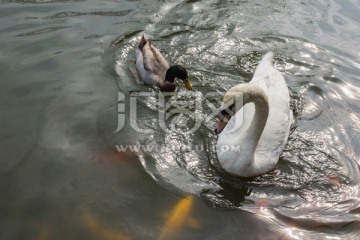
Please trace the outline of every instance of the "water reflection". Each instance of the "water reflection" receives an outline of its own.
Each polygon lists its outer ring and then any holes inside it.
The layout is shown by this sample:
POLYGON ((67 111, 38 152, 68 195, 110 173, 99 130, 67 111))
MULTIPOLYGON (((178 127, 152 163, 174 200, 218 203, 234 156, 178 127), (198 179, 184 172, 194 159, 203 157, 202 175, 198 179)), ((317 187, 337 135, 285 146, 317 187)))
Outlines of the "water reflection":
MULTIPOLYGON (((228 180, 229 176, 223 175, 223 178, 218 180, 220 181, 218 183, 221 188, 215 191, 213 190, 205 190, 199 194, 203 200, 216 209, 223 210, 235 209, 241 207, 245 203, 247 196, 250 196, 252 189, 247 186, 246 182, 238 184, 234 181, 228 180)), ((257 202, 252 202, 257 206, 268 206, 267 200, 260 200, 257 202)))
POLYGON ((127 240, 134 239, 119 231, 105 226, 104 223, 100 222, 89 210, 84 209, 81 216, 85 226, 91 233, 91 235, 95 235, 97 237, 101 239, 108 240, 127 240))
MULTIPOLYGON (((245 238, 294 239, 358 239, 360 226, 359 175, 360 138, 359 83, 360 70, 358 42, 360 30, 359 7, 354 0, 345 1, 333 0, 316 2, 306 1, 198 1, 194 0, 182 1, 121 1, 3 0, 1 4, 1 75, 0 98, 1 116, 0 205, 0 239, 113 239, 157 239, 161 236, 177 239, 238 239, 239 234, 245 238), (202 112, 186 113, 176 112, 167 120, 165 132, 158 124, 158 89, 142 85, 135 68, 134 50, 141 34, 149 35, 170 62, 187 65, 196 94, 220 93, 239 83, 249 81, 262 55, 269 50, 276 52, 275 65, 284 75, 291 92, 292 107, 296 121, 292 127, 289 141, 276 169, 266 175, 251 179, 233 178, 220 170, 216 157, 213 112, 219 101, 202 102, 202 112), (118 114, 128 112, 119 110, 118 90, 125 96, 124 107, 129 108, 131 92, 149 92, 155 95, 138 99, 136 121, 131 124, 129 114, 125 114, 125 125, 119 124, 118 114), (148 144, 164 146, 164 151, 135 152, 129 150, 118 153, 115 145, 148 144), (171 148, 182 144, 200 147, 197 149, 171 148), (194 133, 188 132, 198 120, 202 123, 194 133), (134 130, 135 123, 139 129, 149 129, 152 133, 140 133, 134 130), (180 218, 175 217, 177 211, 184 213, 180 218)), ((183 100, 188 98, 181 90, 166 100, 183 100)))
MULTIPOLYGON (((356 78, 354 68, 349 72, 347 66, 355 66, 355 62, 331 48, 311 42, 299 37, 267 34, 254 37, 243 37, 244 29, 240 29, 241 24, 232 18, 226 19, 227 14, 217 16, 217 21, 223 21, 220 25, 212 21, 212 17, 204 15, 200 9, 208 9, 220 13, 214 6, 197 2, 191 5, 191 10, 198 13, 189 20, 186 29, 176 24, 179 20, 164 12, 160 20, 146 29, 146 33, 153 35, 160 48, 169 49, 167 58, 189 66, 194 89, 205 95, 209 92, 223 91, 240 82, 248 82, 256 66, 265 51, 270 49, 276 52, 275 66, 284 73, 288 84, 291 90, 292 106, 296 119, 287 145, 276 169, 268 174, 252 179, 242 179, 229 177, 219 168, 213 146, 216 140, 212 132, 214 120, 203 122, 200 128, 193 134, 187 134, 175 128, 170 131, 158 131, 153 135, 144 137, 160 144, 175 145, 181 143, 192 144, 205 143, 204 151, 171 150, 160 153, 155 152, 142 154, 140 158, 145 170, 162 186, 176 192, 189 192, 199 194, 205 202, 217 209, 244 209, 274 220, 277 224, 293 225, 284 229, 289 235, 298 237, 305 236, 299 229, 328 233, 325 226, 338 229, 339 215, 343 215, 358 205, 359 167, 354 157, 355 151, 354 139, 349 135, 349 124, 357 120, 356 114, 345 110, 354 98, 353 94, 357 88, 351 85, 345 78, 356 78), (354 204, 341 205, 348 200, 354 204), (173 24, 178 27, 170 27, 167 23, 173 24), (156 40, 158 35, 163 40, 156 40), (160 34, 156 35, 158 29, 160 34)), ((125 41, 117 56, 122 56, 123 49, 134 49, 137 37, 133 36, 125 41)), ((127 59, 115 58, 115 62, 122 62, 122 68, 134 58, 129 54, 127 59)), ((190 129, 192 124, 188 120, 182 123, 181 116, 175 122, 190 129)), ((189 5, 176 5, 177 11, 181 12, 189 9, 189 5)), ((348 218, 357 219, 355 215, 342 218, 343 225, 350 224, 348 218)), ((129 78, 125 70, 117 70, 122 73, 118 81, 129 78)), ((142 109, 152 108, 149 99, 142 109)), ((354 131, 358 131, 359 127, 353 127, 354 131)), ((134 68, 130 63, 127 68, 134 68)), ((158 129, 152 125, 153 130, 158 129)))

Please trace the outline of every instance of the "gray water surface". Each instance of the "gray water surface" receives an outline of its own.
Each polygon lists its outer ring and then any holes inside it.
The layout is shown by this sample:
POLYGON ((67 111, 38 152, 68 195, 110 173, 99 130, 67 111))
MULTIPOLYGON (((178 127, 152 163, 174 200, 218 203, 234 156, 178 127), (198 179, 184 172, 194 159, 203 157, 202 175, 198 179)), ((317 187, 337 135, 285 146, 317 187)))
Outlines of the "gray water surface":
MULTIPOLYGON (((359 196, 360 68, 360 4, 359 0, 279 1, 49 1, 0 1, 0 107, 1 111, 0 124, 0 239, 358 239, 360 235, 359 196), (263 54, 270 50, 275 52, 275 67, 283 73, 290 90, 295 121, 291 128, 290 137, 276 169, 260 177, 245 180, 231 177, 219 169, 214 148, 216 137, 213 131, 216 119, 210 117, 209 93, 220 95, 234 85, 250 81, 253 73, 263 54), (142 85, 136 72, 134 52, 139 39, 144 33, 172 64, 183 64, 188 70, 194 91, 189 93, 179 83, 176 95, 162 99, 168 103, 200 99, 201 111, 175 112, 166 120, 167 130, 159 126, 159 98, 158 89, 142 85), (150 131, 142 134, 134 130, 129 120, 130 95, 146 91, 146 96, 137 97, 137 127, 150 131), (160 151, 118 152, 115 145, 148 144, 165 147, 160 151), (116 132, 119 120, 118 93, 125 96, 125 127, 116 132), (170 220, 176 209, 181 209, 183 214, 174 221, 170 220), (173 148, 181 145, 201 147, 199 149, 173 148), (201 123, 195 132, 188 132, 197 122, 201 123)), ((213 96, 212 102, 215 107, 219 99, 213 96)))

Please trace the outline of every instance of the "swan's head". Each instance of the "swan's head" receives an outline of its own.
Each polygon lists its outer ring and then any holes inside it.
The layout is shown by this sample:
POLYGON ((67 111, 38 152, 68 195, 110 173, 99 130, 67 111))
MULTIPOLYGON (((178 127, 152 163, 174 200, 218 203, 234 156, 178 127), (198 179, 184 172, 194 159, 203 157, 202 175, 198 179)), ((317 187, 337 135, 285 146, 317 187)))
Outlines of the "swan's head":
POLYGON ((231 117, 235 114, 236 110, 235 103, 236 105, 235 98, 224 99, 226 98, 223 99, 228 101, 224 102, 223 103, 219 110, 218 117, 219 119, 216 125, 215 132, 216 134, 220 134, 223 130, 229 121, 231 117))
POLYGON ((216 134, 220 134, 225 127, 229 121, 231 117, 233 117, 236 113, 238 111, 247 103, 256 101, 262 104, 268 104, 267 96, 264 91, 260 88, 256 86, 248 84, 240 84, 233 87, 227 92, 223 98, 222 104, 219 110, 219 120, 216 127, 215 132, 216 134))
POLYGON ((219 119, 216 125, 215 132, 216 134, 220 134, 223 130, 229 121, 230 119, 233 115, 233 111, 229 108, 227 109, 221 110, 218 115, 219 119))

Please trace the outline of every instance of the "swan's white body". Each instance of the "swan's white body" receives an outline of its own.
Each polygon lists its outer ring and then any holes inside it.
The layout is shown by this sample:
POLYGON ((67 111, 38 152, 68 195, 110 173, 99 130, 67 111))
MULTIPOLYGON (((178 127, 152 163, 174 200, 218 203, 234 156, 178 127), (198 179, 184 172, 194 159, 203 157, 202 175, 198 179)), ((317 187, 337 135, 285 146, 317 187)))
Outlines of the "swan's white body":
POLYGON ((234 87, 225 95, 224 100, 232 99, 227 96, 231 92, 236 94, 237 98, 241 97, 244 105, 237 108, 234 116, 229 121, 222 131, 218 136, 217 145, 217 155, 222 168, 226 171, 232 174, 243 177, 251 177, 260 175, 271 171, 276 165, 287 141, 289 133, 290 127, 293 121, 292 111, 290 109, 290 98, 288 88, 282 74, 273 67, 273 53, 269 52, 263 58, 257 67, 252 80, 246 84, 240 84, 234 87))

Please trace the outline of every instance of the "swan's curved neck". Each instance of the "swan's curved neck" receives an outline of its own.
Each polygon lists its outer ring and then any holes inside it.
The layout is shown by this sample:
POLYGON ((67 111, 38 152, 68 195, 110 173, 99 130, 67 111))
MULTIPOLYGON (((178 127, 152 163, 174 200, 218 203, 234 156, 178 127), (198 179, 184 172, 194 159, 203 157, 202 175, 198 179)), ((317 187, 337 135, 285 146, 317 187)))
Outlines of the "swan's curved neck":
MULTIPOLYGON (((250 103, 254 103, 255 107, 255 111, 254 116, 248 128, 242 135, 236 137, 242 142, 242 149, 246 149, 246 152, 242 150, 241 157, 243 161, 254 161, 254 155, 258 142, 265 127, 268 118, 269 112, 269 106, 268 99, 265 92, 259 87, 255 85, 249 84, 243 84, 234 87, 226 94, 230 96, 235 96, 235 113, 241 109, 245 104, 250 103), (241 136, 241 140, 239 139, 241 136)), ((232 134, 238 134, 236 131, 232 134)), ((227 97, 225 94, 224 101, 227 97)))

